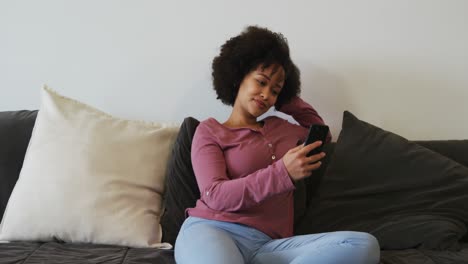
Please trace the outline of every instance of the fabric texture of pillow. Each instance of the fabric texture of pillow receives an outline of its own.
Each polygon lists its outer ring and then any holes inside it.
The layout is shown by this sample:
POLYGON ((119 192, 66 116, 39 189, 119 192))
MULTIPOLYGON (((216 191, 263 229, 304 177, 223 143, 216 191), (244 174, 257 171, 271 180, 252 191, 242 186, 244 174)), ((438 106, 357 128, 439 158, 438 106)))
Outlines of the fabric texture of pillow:
POLYGON ((200 193, 191 162, 191 147, 193 136, 200 121, 192 117, 186 117, 183 122, 176 140, 173 147, 171 156, 168 164, 168 168, 166 176, 166 182, 164 200, 164 205, 165 211, 162 217, 161 222, 163 230, 163 236, 162 241, 169 243, 174 245, 176 238, 185 219, 185 208, 195 207, 196 200, 200 198, 200 193))
POLYGON ((12 111, 0 112, 0 196, 0 217, 2 217, 12 191, 18 178, 23 163, 24 157, 31 135, 37 114, 37 111, 20 110, 22 111, 12 111))
POLYGON ((31 137, 19 178, 10 197, 0 228, 0 240, 16 241, 21 240, 78 242, 119 245, 135 247, 171 247, 161 241, 161 233, 160 218, 162 214, 162 197, 164 190, 164 180, 168 158, 179 128, 176 124, 156 123, 118 119, 77 101, 62 96, 44 86, 41 95, 41 105, 31 137))
POLYGON ((365 231, 373 234, 379 241, 382 249, 398 249, 415 248, 445 250, 459 250, 459 240, 467 233, 468 213, 468 168, 446 157, 392 133, 360 120, 346 110, 343 119, 343 126, 335 147, 331 161, 319 187, 317 195, 311 204, 301 227, 300 233, 316 233, 343 230, 365 231))

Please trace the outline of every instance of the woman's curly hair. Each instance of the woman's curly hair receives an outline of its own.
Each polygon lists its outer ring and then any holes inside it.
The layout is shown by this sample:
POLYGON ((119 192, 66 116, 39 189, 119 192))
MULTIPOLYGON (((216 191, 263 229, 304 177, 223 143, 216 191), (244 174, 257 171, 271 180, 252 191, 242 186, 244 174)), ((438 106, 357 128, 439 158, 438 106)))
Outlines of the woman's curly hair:
POLYGON ((273 32, 268 29, 255 26, 248 26, 241 34, 230 39, 221 46, 220 54, 212 60, 212 74, 214 90, 217 92, 217 98, 227 105, 233 106, 238 93, 239 87, 242 81, 247 74, 261 66, 266 68, 273 64, 278 64, 282 66, 285 72, 285 81, 274 108, 279 109, 284 104, 300 93, 300 71, 292 61, 290 55, 287 39, 280 33, 273 32))

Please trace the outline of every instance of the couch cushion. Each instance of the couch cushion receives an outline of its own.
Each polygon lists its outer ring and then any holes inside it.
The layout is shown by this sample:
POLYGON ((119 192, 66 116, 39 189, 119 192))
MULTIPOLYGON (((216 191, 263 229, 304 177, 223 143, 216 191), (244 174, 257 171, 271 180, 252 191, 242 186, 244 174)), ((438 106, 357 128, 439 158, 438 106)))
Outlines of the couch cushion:
POLYGON ((54 264, 61 264, 65 263, 70 264, 96 263, 115 264, 137 264, 141 263, 168 264, 175 264, 174 254, 174 250, 169 250, 149 248, 130 248, 126 247, 97 244, 75 243, 64 243, 50 242, 46 243, 28 242, 16 242, 12 243, 0 243, 0 264, 14 264, 18 263, 27 264, 37 264, 41 263, 54 264))
MULTIPOLYGON (((119 247, 115 246, 90 244, 61 243, 53 242, 44 243, 26 242, 17 242, 5 244, 0 243, 0 264, 14 264, 18 263, 27 264, 61 264, 65 263, 70 264, 94 263, 119 264, 137 264, 141 263, 164 264, 174 264, 175 262, 173 250, 119 247)), ((457 252, 449 251, 421 250, 416 249, 381 251, 381 263, 386 264, 426 264, 430 263, 445 264, 462 264, 467 263, 468 255, 468 244, 463 244, 461 250, 457 252)))
POLYGON ((413 141, 420 145, 432 150, 453 160, 457 162, 466 167, 468 167, 468 140, 429 140, 421 141, 423 140, 413 141))
POLYGON ((64 97, 45 87, 42 91, 41 107, 38 114, 19 178, 10 197, 0 228, 0 240, 27 240, 50 241, 55 239, 70 242, 78 242, 110 244, 138 247, 163 247, 169 245, 161 243, 161 228, 159 222, 162 211, 162 196, 164 189, 164 180, 168 157, 178 131, 178 125, 118 119, 72 99, 64 97))
POLYGON ((299 229, 301 233, 314 233, 341 230, 352 230, 369 232, 376 236, 384 249, 399 249, 416 247, 430 249, 459 249, 458 241, 465 234, 468 221, 468 168, 446 157, 390 132, 381 129, 358 119, 349 112, 344 112, 343 127, 336 144, 330 163, 306 216, 299 229))
POLYGON ((2 217, 9 198, 19 175, 23 163, 24 157, 29 141, 34 124, 37 115, 37 111, 21 110, 23 111, 12 111, 0 112, 0 217, 2 217))
POLYGON ((464 264, 468 263, 468 244, 462 244, 460 251, 438 250, 417 249, 395 250, 385 250, 381 251, 381 264, 464 264))

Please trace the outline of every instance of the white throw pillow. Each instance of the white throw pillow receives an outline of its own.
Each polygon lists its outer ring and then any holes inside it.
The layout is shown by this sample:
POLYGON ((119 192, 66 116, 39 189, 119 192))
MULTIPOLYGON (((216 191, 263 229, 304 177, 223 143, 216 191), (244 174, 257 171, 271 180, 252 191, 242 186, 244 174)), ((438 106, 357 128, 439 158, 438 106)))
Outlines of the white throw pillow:
POLYGON ((0 240, 16 241, 21 240, 50 241, 56 239, 68 242, 78 242, 120 245, 134 247, 149 247, 170 248, 169 244, 161 242, 161 233, 160 218, 162 214, 162 196, 167 162, 180 125, 172 124, 125 120, 113 117, 84 104, 62 96, 46 87, 42 91, 42 103, 36 121, 20 175, 8 203, 0 228, 0 240))

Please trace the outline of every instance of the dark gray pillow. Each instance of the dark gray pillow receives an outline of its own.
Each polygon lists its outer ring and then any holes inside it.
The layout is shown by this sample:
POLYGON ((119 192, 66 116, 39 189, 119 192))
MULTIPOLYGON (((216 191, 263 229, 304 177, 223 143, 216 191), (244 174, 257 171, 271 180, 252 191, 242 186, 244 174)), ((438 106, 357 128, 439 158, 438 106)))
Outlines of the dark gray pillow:
POLYGON ((37 114, 37 111, 21 110, 23 111, 10 111, 0 112, 0 215, 2 217, 12 191, 15 185, 22 167, 25 154, 31 135, 37 114))
POLYGON ((200 121, 192 117, 186 117, 183 122, 173 147, 171 156, 169 160, 166 176, 165 191, 163 204, 165 209, 164 213, 161 219, 162 233, 162 241, 170 243, 174 245, 177 236, 182 224, 185 219, 185 209, 195 206, 196 200, 200 198, 200 194, 194 173, 191 161, 191 147, 193 136, 200 121))
POLYGON ((331 161, 300 228, 300 233, 315 233, 344 230, 366 231, 377 237, 383 249, 396 249, 417 248, 442 250, 447 249, 458 250, 459 241, 467 232, 466 226, 468 222, 468 168, 446 157, 395 134, 381 129, 358 119, 349 112, 345 110, 342 130, 336 143, 331 161))

